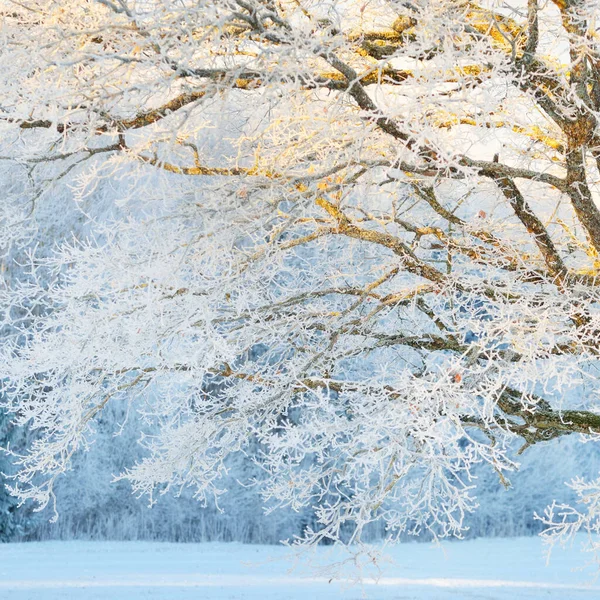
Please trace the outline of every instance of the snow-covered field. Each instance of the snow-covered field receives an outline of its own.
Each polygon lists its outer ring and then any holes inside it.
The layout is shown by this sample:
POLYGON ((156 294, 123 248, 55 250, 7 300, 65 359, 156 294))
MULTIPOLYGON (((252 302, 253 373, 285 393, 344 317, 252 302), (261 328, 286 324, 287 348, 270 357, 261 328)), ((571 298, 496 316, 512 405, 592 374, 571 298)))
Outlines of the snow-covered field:
MULTIPOLYGON (((98 600, 139 600, 143 599, 170 600, 259 600, 358 599, 363 597, 382 600, 401 599, 433 600, 464 599, 492 600, 521 599, 594 599, 600 597, 600 580, 596 581, 594 571, 574 570, 586 560, 576 547, 555 551, 549 566, 545 565, 540 541, 536 538, 516 538, 447 543, 438 549, 427 544, 406 544, 391 550, 393 563, 383 564, 379 580, 367 579, 360 585, 352 585, 348 582, 330 582, 326 572, 298 567, 290 573, 289 551, 280 547, 233 544, 183 544, 128 542, 50 542, 0 545, 0 598, 14 600, 98 600)), ((313 558, 316 566, 335 559, 322 547, 313 558)))

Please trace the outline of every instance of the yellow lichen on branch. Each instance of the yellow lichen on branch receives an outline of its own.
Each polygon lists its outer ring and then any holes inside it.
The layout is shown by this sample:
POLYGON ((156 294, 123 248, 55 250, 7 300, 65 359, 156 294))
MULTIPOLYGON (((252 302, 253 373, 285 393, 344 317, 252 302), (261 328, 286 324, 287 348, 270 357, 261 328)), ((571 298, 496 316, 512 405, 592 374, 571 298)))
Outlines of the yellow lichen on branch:
POLYGON ((489 129, 500 129, 505 128, 519 134, 524 135, 536 141, 541 143, 554 150, 561 153, 565 153, 565 143, 546 133, 537 125, 526 127, 502 120, 483 120, 468 116, 461 117, 456 115, 444 114, 446 115, 438 115, 434 122, 435 127, 448 129, 458 125, 467 125, 489 129))

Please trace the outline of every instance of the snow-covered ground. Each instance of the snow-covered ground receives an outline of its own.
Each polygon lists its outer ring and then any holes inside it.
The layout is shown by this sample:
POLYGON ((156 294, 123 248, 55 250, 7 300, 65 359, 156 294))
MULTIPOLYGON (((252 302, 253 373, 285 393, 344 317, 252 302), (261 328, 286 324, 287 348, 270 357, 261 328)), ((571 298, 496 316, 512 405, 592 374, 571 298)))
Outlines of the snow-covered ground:
POLYGON ((327 574, 316 567, 335 559, 324 547, 317 550, 311 573, 303 566, 290 572, 289 551, 280 547, 217 543, 193 544, 126 542, 50 542, 0 545, 0 598, 14 600, 140 600, 144 599, 167 600, 322 600, 370 598, 376 600, 408 599, 423 600, 470 599, 474 600, 545 599, 592 600, 600 597, 600 580, 596 581, 594 571, 573 570, 586 561, 577 546, 555 552, 548 567, 545 563, 539 538, 517 538, 448 543, 439 548, 426 544, 410 543, 391 549, 392 563, 383 564, 380 580, 366 579, 361 586, 329 581, 327 574))

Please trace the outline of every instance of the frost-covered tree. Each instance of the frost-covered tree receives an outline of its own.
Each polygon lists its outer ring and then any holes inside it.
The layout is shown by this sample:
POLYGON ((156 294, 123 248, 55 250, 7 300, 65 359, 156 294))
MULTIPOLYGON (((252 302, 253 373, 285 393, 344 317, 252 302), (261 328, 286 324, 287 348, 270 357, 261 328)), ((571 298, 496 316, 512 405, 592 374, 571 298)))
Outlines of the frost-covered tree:
MULTIPOLYGON (((200 500, 218 496, 228 456, 251 449, 264 475, 253 478, 268 506, 316 507, 317 521, 305 529, 304 542, 357 541, 370 522, 385 522, 392 538, 401 534, 462 535, 466 514, 474 510, 473 469, 485 463, 504 481, 515 466, 514 440, 521 439, 521 449, 572 433, 594 442, 600 433, 597 372, 600 332, 600 212, 597 206, 600 159, 600 35, 595 23, 596 0, 519 1, 401 0, 139 0, 2 0, 0 69, 2 169, 16 183, 7 192, 6 228, 12 241, 24 239, 43 199, 70 195, 77 202, 112 207, 90 217, 89 234, 54 248, 20 254, 25 276, 1 290, 5 334, 0 355, 6 408, 39 433, 21 462, 12 492, 43 507, 52 499, 53 484, 88 441, 95 422, 109 403, 125 403, 157 432, 141 440, 146 457, 121 471, 137 493, 150 495, 191 487, 200 500)), ((600 482, 576 481, 588 511, 554 507, 545 517, 557 537, 582 527, 597 529, 600 482)))
MULTIPOLYGON (((0 542, 4 542, 8 541, 15 536, 18 528, 15 516, 18 503, 17 499, 10 495, 5 487, 5 475, 0 473, 0 542)), ((0 441, 4 447, 9 446, 10 439, 13 429, 7 422, 7 415, 0 413, 0 427, 2 430, 2 437, 0 441)), ((3 471, 9 471, 7 460, 2 460, 3 471)))

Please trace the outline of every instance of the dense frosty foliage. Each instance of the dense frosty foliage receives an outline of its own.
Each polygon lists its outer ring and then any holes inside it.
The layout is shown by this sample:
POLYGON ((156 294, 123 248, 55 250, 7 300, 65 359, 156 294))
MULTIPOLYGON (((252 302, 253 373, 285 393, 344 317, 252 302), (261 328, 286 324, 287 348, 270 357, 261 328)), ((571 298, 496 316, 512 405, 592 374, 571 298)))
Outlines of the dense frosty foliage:
MULTIPOLYGON (((110 422, 114 414, 109 414, 99 427, 105 431, 88 453, 79 455, 71 472, 57 481, 56 490, 59 518, 55 523, 48 522, 52 512, 46 511, 32 521, 30 516, 23 534, 16 535, 13 539, 102 539, 192 541, 234 541, 275 544, 301 534, 306 525, 315 525, 313 511, 306 507, 299 512, 277 511, 265 516, 257 489, 240 486, 239 481, 257 472, 248 459, 232 461, 222 484, 228 491, 218 499, 220 513, 212 503, 202 508, 187 490, 177 497, 169 494, 160 498, 156 506, 149 509, 146 502, 137 499, 126 482, 112 483, 112 475, 140 456, 133 424, 125 429, 120 439, 113 439, 112 433, 120 421, 110 422)), ((600 457, 592 444, 582 447, 575 438, 557 440, 553 446, 542 445, 532 448, 522 459, 521 468, 511 478, 512 487, 508 491, 501 485, 496 474, 483 468, 475 469, 477 476, 475 494, 482 507, 466 519, 465 537, 529 535, 541 532, 544 524, 534 519, 534 512, 541 513, 555 498, 564 503, 574 503, 578 498, 563 484, 575 475, 588 476, 600 471, 600 457)), ((366 538, 371 541, 385 537, 384 529, 379 526, 370 529, 366 538)))
MULTIPOLYGON (((600 53, 594 1, 503 2, 307 0, 61 1, 1 2, 0 104, 1 164, 7 200, 2 215, 5 281, 0 293, 3 335, 0 356, 3 407, 29 435, 10 489, 19 500, 51 507, 67 473, 100 434, 100 456, 113 456, 117 479, 153 505, 171 493, 212 505, 238 475, 265 507, 290 510, 286 526, 306 543, 359 541, 378 531, 389 537, 463 535, 470 522, 484 524, 496 509, 474 515, 492 479, 508 485, 523 452, 535 458, 546 445, 569 446, 568 457, 596 455, 578 442, 598 443, 598 384, 600 212, 597 205, 600 158, 600 53), (74 201, 80 220, 58 234, 74 201), (129 433, 110 439, 112 426, 129 433), (136 438, 140 448, 123 451, 136 438)), ((581 478, 542 516, 550 539, 598 528, 600 482, 581 478), (567 507, 568 494, 579 495, 586 510, 567 507)), ((540 472, 546 490, 568 462, 540 472)), ((524 488, 519 493, 528 509, 538 501, 524 488)))
MULTIPOLYGON (((253 461, 252 453, 228 461, 228 472, 222 481, 227 493, 220 496, 217 504, 200 505, 189 490, 160 497, 156 506, 148 508, 146 501, 133 495, 127 481, 113 482, 114 476, 146 454, 139 444, 140 430, 148 431, 139 415, 124 405, 108 405, 95 425, 89 451, 78 454, 73 461, 71 470, 56 481, 55 490, 59 519, 51 523, 53 514, 50 508, 41 513, 32 513, 31 503, 18 508, 18 500, 5 492, 0 495, 0 535, 3 540, 36 539, 103 539, 193 541, 234 541, 274 544, 301 534, 307 525, 316 526, 314 510, 307 506, 299 511, 277 511, 266 515, 257 488, 247 486, 249 476, 259 476, 260 470, 253 461)), ((562 438, 553 443, 535 446, 521 456, 519 469, 510 476, 512 487, 506 491, 495 472, 475 466, 477 478, 473 483, 480 508, 466 519, 465 537, 523 535, 542 531, 542 524, 534 519, 534 512, 541 513, 555 498, 566 504, 576 502, 576 495, 563 484, 575 475, 586 477, 600 471, 600 456, 595 444, 580 445, 576 439, 562 438)), ((85 203, 77 202, 64 190, 40 198, 30 223, 38 255, 48 256, 56 246, 74 239, 83 239, 95 232, 92 223, 114 218, 119 209, 110 195, 93 197, 85 203)), ((20 453, 32 442, 36 433, 14 428, 5 416, 1 422, 2 445, 20 453)), ((12 260, 6 260, 5 282, 21 280, 27 272, 26 247, 13 249, 12 260)), ((370 529, 367 539, 382 539, 386 530, 378 526, 370 529)), ((13 472, 11 456, 2 459, 2 471, 13 472)))

